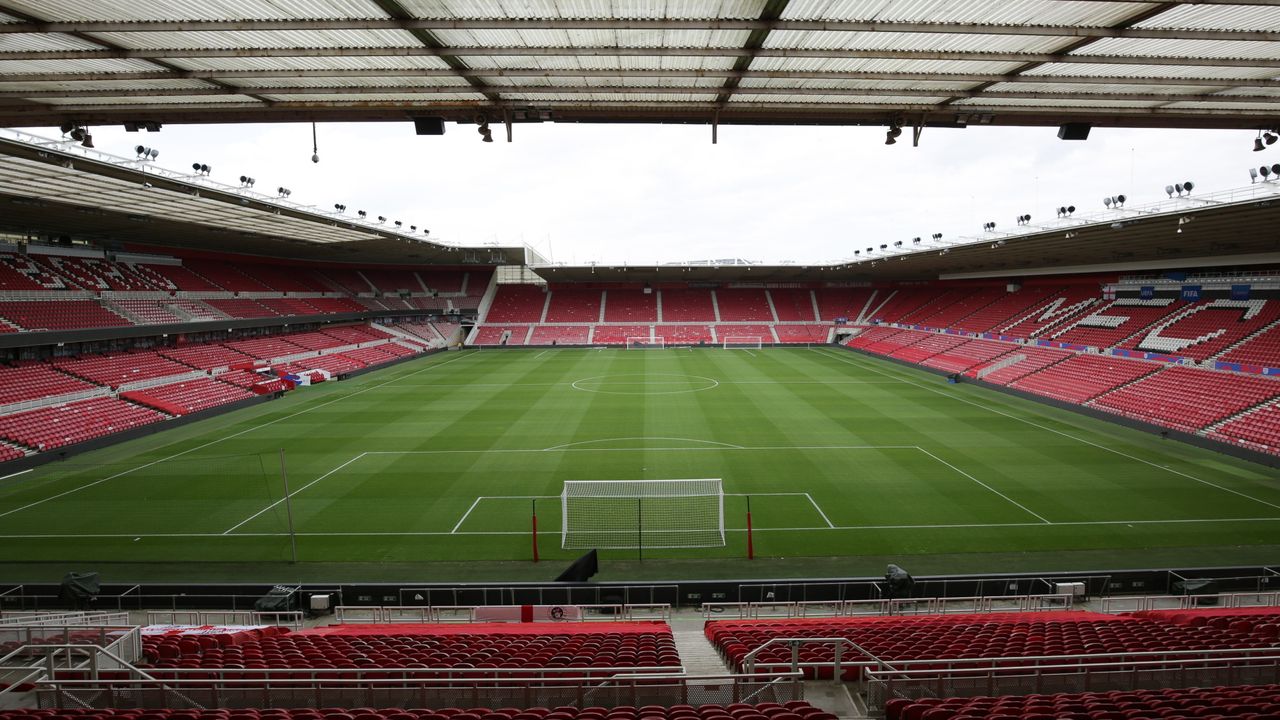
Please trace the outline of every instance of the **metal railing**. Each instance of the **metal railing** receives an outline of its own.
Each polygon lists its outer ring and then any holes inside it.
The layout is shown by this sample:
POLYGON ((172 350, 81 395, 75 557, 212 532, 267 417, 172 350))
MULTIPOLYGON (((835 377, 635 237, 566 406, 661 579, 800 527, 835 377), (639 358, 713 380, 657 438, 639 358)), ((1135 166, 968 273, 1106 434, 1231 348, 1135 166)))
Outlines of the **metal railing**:
MULTIPOLYGON (((338 606, 334 608, 336 621, 340 624, 408 624, 463 623, 477 622, 477 606, 467 605, 460 606, 444 605, 440 606, 338 606)), ((571 621, 579 622, 668 621, 671 616, 671 606, 664 603, 641 603, 637 604, 575 604, 571 606, 581 611, 581 616, 571 621)))
POLYGON ((927 615, 959 613, 1006 612, 1032 612, 1072 609, 1075 597, 1068 593, 1048 594, 918 598, 880 599, 837 601, 755 602, 735 602, 703 603, 702 612, 704 619, 743 619, 845 617, 898 615, 927 615))
POLYGON ((205 678, 177 680, 146 678, 92 680, 53 678, 37 681, 36 695, 40 707, 130 707, 203 708, 226 707, 519 707, 654 705, 784 702, 804 699, 803 679, 795 673, 772 677, 741 675, 685 676, 631 674, 611 677, 583 675, 545 680, 465 680, 423 677, 409 681, 398 678, 339 678, 319 684, 310 679, 260 681, 243 679, 210 680, 205 678))
POLYGON ((300 611, 193 611, 172 610, 170 611, 147 611, 146 616, 147 624, 151 625, 226 626, 280 626, 299 631, 304 626, 305 614, 300 611))
POLYGON ((107 625, 121 626, 130 624, 129 614, 122 612, 105 612, 39 611, 0 611, 0 628, 7 626, 31 626, 50 625, 67 626, 71 625, 82 626, 107 625))
POLYGON ((847 668, 864 668, 869 667, 888 668, 892 667, 853 641, 842 637, 824 638, 772 638, 749 652, 742 658, 742 666, 745 673, 751 675, 765 673, 774 676, 782 667, 786 673, 803 673, 802 668, 820 668, 831 667, 833 680, 839 682, 847 668), (832 646, 834 657, 829 661, 805 661, 801 659, 802 646, 832 646), (757 656, 763 651, 779 645, 786 646, 790 652, 790 660, 783 663, 773 662, 763 663, 757 662, 757 656))
POLYGON ((1110 597, 1102 599, 1101 611, 1107 613, 1115 613, 1157 610, 1187 610, 1198 609, 1206 605, 1228 609, 1239 608, 1280 607, 1280 591, 1256 593, 1244 592, 1234 593, 1165 595, 1128 597, 1110 597))
POLYGON ((1089 692, 1174 687, 1199 687, 1244 684, 1263 684, 1280 682, 1280 653, 1272 649, 1265 653, 1247 657, 1187 658, 1140 658, 1108 659, 1092 656, 1086 661, 1045 662, 1032 666, 1012 664, 1000 666, 938 669, 907 669, 865 670, 866 705, 873 714, 881 714, 891 698, 957 697, 1089 692))

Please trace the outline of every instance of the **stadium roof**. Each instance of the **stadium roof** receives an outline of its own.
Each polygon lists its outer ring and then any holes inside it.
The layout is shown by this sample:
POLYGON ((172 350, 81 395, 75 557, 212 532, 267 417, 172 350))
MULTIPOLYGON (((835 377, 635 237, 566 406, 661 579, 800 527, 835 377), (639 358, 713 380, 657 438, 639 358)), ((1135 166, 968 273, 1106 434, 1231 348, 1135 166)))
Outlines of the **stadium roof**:
POLYGON ((1273 0, 1142 2, 1131 0, 641 0, 623 3, 600 0, 296 0, 0 0, 0 125, 293 121, 306 120, 399 120, 417 116, 496 121, 889 124, 904 126, 1053 125, 1069 121, 1118 126, 1271 128, 1280 111, 1280 9, 1273 0))
POLYGON ((19 236, 70 237, 118 248, 129 244, 160 248, 182 248, 323 261, 399 264, 520 264, 542 260, 531 248, 518 246, 467 247, 441 242, 383 221, 357 217, 355 212, 319 209, 248 188, 223 185, 196 174, 180 174, 81 147, 74 142, 36 143, 34 137, 11 131, 0 139, 0 229, 19 236))

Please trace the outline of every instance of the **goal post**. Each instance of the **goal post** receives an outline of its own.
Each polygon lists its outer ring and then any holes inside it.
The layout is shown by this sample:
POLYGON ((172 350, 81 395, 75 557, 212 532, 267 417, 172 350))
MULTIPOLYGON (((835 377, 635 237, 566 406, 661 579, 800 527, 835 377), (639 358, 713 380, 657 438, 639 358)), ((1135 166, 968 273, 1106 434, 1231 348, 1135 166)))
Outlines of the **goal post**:
POLYGON ((665 337, 629 337, 626 338, 626 345, 627 349, 666 349, 665 337))
POLYGON ((725 546, 723 486, 720 479, 667 479, 663 480, 595 480, 565 481, 562 492, 562 549, 647 549, 721 547, 725 546))
POLYGON ((761 349, 762 345, 762 338, 759 336, 725 336, 723 340, 723 345, 724 349, 761 349))

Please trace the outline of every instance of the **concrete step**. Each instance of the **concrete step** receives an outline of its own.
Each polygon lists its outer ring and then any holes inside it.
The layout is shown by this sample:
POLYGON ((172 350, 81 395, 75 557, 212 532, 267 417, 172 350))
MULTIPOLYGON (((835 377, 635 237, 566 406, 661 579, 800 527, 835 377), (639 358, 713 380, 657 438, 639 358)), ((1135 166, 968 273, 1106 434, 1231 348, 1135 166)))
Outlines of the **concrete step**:
POLYGON ((722 675, 729 672, 719 655, 701 629, 673 629, 673 637, 687 674, 692 676, 715 675, 722 675))

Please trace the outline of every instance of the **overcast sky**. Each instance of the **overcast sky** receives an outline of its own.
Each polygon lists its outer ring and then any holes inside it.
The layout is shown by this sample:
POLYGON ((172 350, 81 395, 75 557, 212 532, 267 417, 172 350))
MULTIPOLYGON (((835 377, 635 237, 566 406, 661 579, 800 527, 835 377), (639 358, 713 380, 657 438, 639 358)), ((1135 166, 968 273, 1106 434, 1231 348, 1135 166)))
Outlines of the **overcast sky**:
POLYGON ((418 137, 407 123, 319 124, 319 164, 311 163, 311 125, 166 126, 160 133, 125 133, 119 126, 92 128, 97 149, 132 158, 137 143, 157 148, 161 167, 181 171, 197 161, 211 165, 211 179, 236 185, 241 174, 255 177, 257 190, 274 194, 277 185, 292 189, 292 200, 327 210, 342 202, 352 216, 357 209, 430 229, 432 237, 469 244, 526 243, 560 263, 647 263, 739 257, 762 262, 792 261, 810 264, 849 258, 855 249, 941 232, 948 238, 981 234, 983 222, 995 221, 999 230, 1012 229, 1017 215, 1031 213, 1033 224, 1054 218, 1056 206, 1075 204, 1080 214, 1103 211, 1102 197, 1124 193, 1133 205, 1164 200, 1166 184, 1192 180, 1197 195, 1249 185, 1248 167, 1280 162, 1280 143, 1261 153, 1251 152, 1254 132, 1094 129, 1087 142, 1058 141, 1055 128, 926 129, 919 148, 911 148, 909 128, 894 146, 885 146, 885 128, 721 127, 718 145, 711 145, 709 126, 517 124, 513 143, 506 143, 504 129, 494 125, 494 143, 482 143, 474 125, 449 124, 443 137, 418 137))

